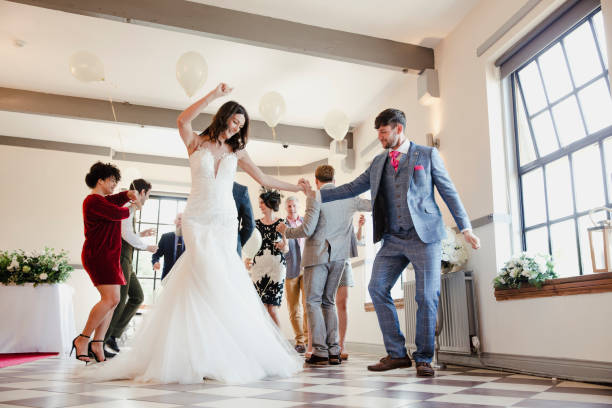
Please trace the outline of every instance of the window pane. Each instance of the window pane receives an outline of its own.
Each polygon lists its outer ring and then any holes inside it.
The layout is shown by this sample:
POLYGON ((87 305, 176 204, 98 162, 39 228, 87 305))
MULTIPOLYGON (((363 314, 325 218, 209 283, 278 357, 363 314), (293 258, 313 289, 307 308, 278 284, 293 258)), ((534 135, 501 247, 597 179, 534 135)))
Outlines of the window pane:
POLYGON ((548 233, 546 227, 539 228, 525 232, 526 241, 526 245, 527 251, 534 253, 549 254, 548 241, 548 233))
POLYGON ((522 166, 535 160, 536 159, 535 150, 532 141, 531 134, 529 129, 524 107, 524 105, 519 94, 520 90, 517 83, 515 84, 516 106, 516 112, 517 118, 516 122, 517 130, 520 165, 522 166))
POLYGON ((179 200, 178 203, 178 211, 179 213, 183 213, 184 212, 187 201, 188 200, 179 200))
POLYGON ((139 220, 143 222, 149 222, 156 223, 158 215, 159 199, 150 198, 145 204, 140 212, 140 216, 139 220))
POLYGON ((549 217, 550 221, 572 214, 573 212, 573 201, 571 187, 571 177, 568 157, 564 157, 546 165, 546 172, 548 199, 549 217))
POLYGON ((561 144, 565 146, 586 136, 583 123, 575 96, 572 95, 552 108, 553 117, 555 122, 561 144))
POLYGON ((590 26, 587 22, 578 27, 563 40, 576 87, 584 84, 589 80, 602 73, 602 68, 599 59, 594 38, 590 26))
POLYGON ((601 159, 598 145, 596 144, 580 150, 573 154, 572 158, 573 162, 574 182, 576 197, 576 203, 577 211, 585 211, 604 204, 604 187, 602 178, 601 159))
POLYGON ((139 251, 138 258, 137 270, 136 272, 138 277, 153 277, 154 275, 151 261, 152 253, 148 251, 139 251))
POLYGON ((608 69, 607 47, 604 33, 603 24, 602 13, 600 10, 593 18, 593 22, 596 33, 597 39, 599 46, 600 51, 601 51, 604 62, 606 69, 608 69))
POLYGON ((556 138, 550 114, 547 110, 532 119, 532 127, 534 134, 540 157, 544 156, 555 151, 559 148, 556 138))
POLYGON ((173 223, 177 213, 177 200, 173 199, 162 199, 160 203, 160 209, 159 222, 166 224, 172 224, 173 223))
MULTIPOLYGON (((157 228, 157 224, 155 223, 148 223, 142 222, 137 224, 136 229, 139 232, 149 229, 155 229, 157 228)), ((143 237, 143 239, 145 238, 147 237, 143 237)))
POLYGON ((577 93, 581 104, 589 134, 591 134, 609 126, 612 124, 612 103, 610 94, 605 80, 602 78, 577 93))
POLYGON ((604 155, 606 162, 606 178, 608 189, 608 201, 612 203, 612 137, 608 137, 610 138, 605 139, 603 143, 604 149, 604 155))
POLYGON ((535 61, 534 61, 519 71, 519 76, 527 107, 530 116, 544 108, 546 105, 546 99, 543 88, 535 61))
POLYGON ((139 280, 144 294, 144 300, 143 304, 146 305, 152 305, 154 302, 154 288, 153 279, 148 279, 144 278, 139 280))
POLYGON ((523 203, 525 227, 527 227, 546 222, 545 200, 544 193, 544 187, 542 173, 542 169, 540 168, 523 175, 522 178, 523 203))
POLYGON ((539 57, 540 68, 548 96, 551 103, 566 95, 573 90, 566 61, 562 51, 561 45, 558 43, 539 57))
POLYGON ((573 219, 559 223, 552 224, 550 228, 551 238, 552 255, 554 260, 555 270, 560 277, 566 277, 579 275, 578 259, 575 227, 573 219))

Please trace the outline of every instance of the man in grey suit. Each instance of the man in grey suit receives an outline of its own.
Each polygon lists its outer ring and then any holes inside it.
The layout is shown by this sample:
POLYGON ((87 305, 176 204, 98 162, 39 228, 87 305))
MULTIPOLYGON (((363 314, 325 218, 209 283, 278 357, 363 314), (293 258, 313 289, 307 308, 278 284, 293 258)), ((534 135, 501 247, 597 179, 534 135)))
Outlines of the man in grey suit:
POLYGON ((406 119, 402 111, 395 109, 386 109, 377 116, 375 123, 379 140, 386 151, 375 157, 368 169, 353 181, 342 186, 323 190, 316 194, 305 180, 299 181, 309 197, 315 197, 323 203, 354 197, 370 189, 373 205, 374 243, 383 240, 382 247, 376 255, 368 288, 377 316, 388 355, 375 364, 367 367, 372 371, 383 371, 412 365, 405 346, 405 339, 401 331, 396 310, 390 291, 409 262, 414 265, 417 289, 416 298, 417 306, 416 351, 413 356, 417 366, 417 376, 428 377, 435 375, 431 363, 434 351, 434 338, 440 283, 441 251, 440 242, 446 233, 440 210, 434 199, 434 185, 448 207, 459 229, 468 243, 476 250, 480 245, 479 239, 472 232, 469 219, 452 182, 436 149, 415 144, 405 138, 406 119))
MULTIPOLYGON (((336 294, 346 261, 351 255, 351 238, 354 234, 352 221, 354 213, 358 211, 371 211, 371 201, 365 199, 353 198, 322 204, 309 196, 304 222, 298 228, 288 228, 283 222, 276 228, 288 238, 306 237, 302 259, 302 266, 304 270, 304 285, 306 297, 307 318, 314 348, 312 356, 306 360, 308 364, 341 364, 338 331, 338 320, 335 302, 336 294)), ((334 168, 328 165, 320 165, 315 172, 317 188, 323 191, 334 188, 334 168)))

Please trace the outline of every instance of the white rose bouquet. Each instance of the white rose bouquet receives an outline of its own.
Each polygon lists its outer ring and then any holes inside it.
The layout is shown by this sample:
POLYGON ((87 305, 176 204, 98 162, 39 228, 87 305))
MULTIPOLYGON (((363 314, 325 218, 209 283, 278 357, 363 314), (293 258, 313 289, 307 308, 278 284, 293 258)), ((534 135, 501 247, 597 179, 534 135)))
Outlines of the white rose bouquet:
POLYGON ((461 234, 456 234, 452 228, 446 226, 447 237, 441 241, 441 247, 442 273, 448 272, 457 269, 465 264, 469 257, 469 252, 467 244, 461 234))
POLYGON ((554 264, 551 256, 546 254, 523 252, 514 256, 502 267, 493 281, 494 287, 498 289, 520 288, 525 283, 540 288, 544 281, 558 277, 554 270, 554 264))

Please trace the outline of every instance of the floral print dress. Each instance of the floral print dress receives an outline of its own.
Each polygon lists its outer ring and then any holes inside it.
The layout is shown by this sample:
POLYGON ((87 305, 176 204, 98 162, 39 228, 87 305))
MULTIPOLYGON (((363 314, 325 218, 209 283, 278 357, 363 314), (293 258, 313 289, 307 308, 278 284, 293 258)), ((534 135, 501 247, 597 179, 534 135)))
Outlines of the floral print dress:
POLYGON ((273 223, 269 225, 264 224, 260 219, 256 221, 256 227, 259 231, 262 237, 262 245, 253 260, 253 264, 250 273, 251 278, 260 297, 263 303, 280 307, 284 288, 284 283, 286 272, 286 261, 283 253, 273 245, 281 240, 281 234, 276 231, 277 225, 285 220, 279 218, 273 223))

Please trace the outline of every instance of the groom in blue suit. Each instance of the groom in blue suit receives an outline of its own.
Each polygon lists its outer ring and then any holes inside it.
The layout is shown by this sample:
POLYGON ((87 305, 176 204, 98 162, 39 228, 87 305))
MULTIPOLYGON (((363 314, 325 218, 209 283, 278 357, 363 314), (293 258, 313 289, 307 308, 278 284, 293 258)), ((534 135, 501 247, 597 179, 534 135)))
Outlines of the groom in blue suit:
POLYGON ((375 309, 388 355, 375 364, 367 367, 371 371, 383 371, 412 365, 405 346, 405 338, 401 331, 396 309, 390 291, 410 261, 415 268, 417 313, 416 341, 417 349, 413 356, 417 366, 417 377, 429 377, 435 375, 431 363, 434 351, 434 339, 440 283, 441 253, 440 241, 447 235, 440 210, 434 199, 434 185, 439 192, 468 243, 476 250, 480 245, 479 240, 472 232, 470 221, 436 148, 414 144, 405 138, 406 119, 402 111, 395 109, 386 109, 374 120, 379 140, 386 151, 375 157, 368 169, 353 181, 336 188, 321 190, 317 195, 306 180, 300 180, 302 186, 309 196, 316 196, 321 202, 325 202, 349 198, 370 190, 373 207, 373 238, 375 243, 382 239, 383 244, 376 256, 368 289, 375 309))

